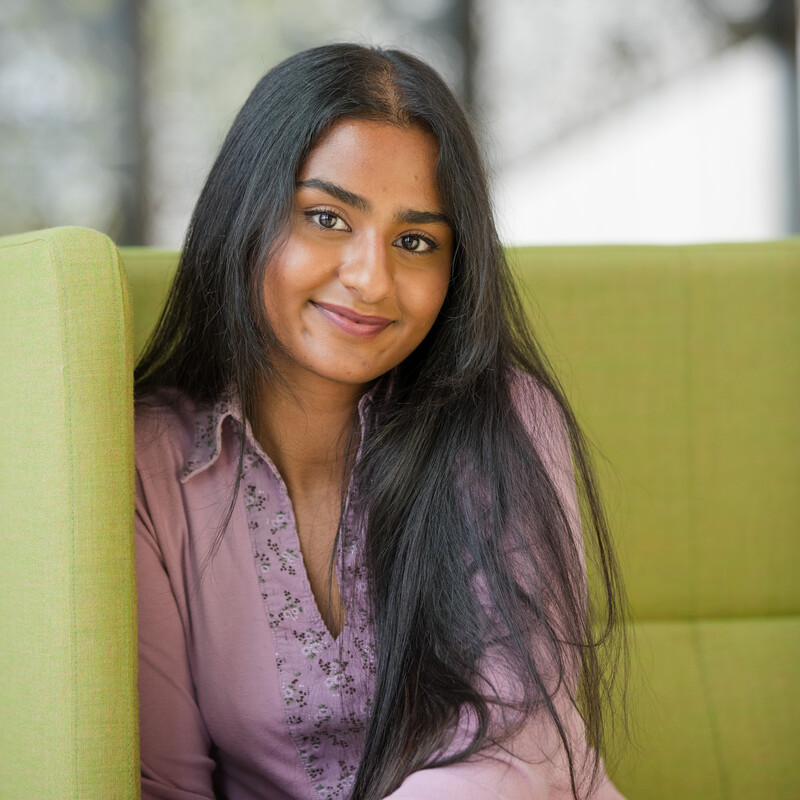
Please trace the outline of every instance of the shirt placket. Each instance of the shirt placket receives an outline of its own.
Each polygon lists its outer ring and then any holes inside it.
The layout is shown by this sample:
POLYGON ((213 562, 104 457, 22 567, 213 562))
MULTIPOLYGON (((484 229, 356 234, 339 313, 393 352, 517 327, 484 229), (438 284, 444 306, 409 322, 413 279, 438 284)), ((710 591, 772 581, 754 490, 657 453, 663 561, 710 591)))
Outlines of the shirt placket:
MULTIPOLYGON (((304 768, 318 797, 338 800, 349 794, 362 749, 366 715, 360 682, 364 674, 365 652, 372 652, 367 643, 368 633, 360 604, 349 610, 354 616, 346 622, 338 639, 334 640, 325 627, 314 601, 302 559, 293 511, 285 485, 273 464, 248 441, 245 454, 242 490, 259 588, 273 641, 286 723, 304 768)), ((351 568, 357 554, 341 552, 338 575, 351 568)), ((350 540, 349 532, 342 535, 350 540)))

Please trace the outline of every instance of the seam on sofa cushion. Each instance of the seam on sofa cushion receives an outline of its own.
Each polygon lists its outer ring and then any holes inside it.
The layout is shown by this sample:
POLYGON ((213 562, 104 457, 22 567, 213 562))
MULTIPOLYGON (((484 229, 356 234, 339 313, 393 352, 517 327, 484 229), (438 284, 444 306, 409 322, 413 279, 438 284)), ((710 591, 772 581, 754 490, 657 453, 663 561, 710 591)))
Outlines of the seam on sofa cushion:
POLYGON ((696 660, 706 706, 718 777, 722 797, 726 798, 730 796, 730 790, 728 778, 724 765, 720 735, 719 724, 711 698, 711 686, 705 662, 703 657, 697 620, 690 624, 690 637, 696 660))

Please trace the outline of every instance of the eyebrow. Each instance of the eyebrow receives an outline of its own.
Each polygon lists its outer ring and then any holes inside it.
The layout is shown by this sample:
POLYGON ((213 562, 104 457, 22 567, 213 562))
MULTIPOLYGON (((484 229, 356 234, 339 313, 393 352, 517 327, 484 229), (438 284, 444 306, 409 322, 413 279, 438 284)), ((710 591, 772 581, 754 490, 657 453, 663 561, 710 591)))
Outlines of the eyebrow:
MULTIPOLYGON (((368 213, 371 209, 371 204, 367 199, 336 184, 322 179, 312 178, 307 180, 296 182, 296 188, 307 188, 320 190, 332 196, 341 202, 354 208, 364 213, 368 213)), ((444 224, 451 228, 452 224, 446 214, 440 212, 415 210, 415 209, 404 208, 399 210, 395 216, 395 222, 402 224, 444 224)))

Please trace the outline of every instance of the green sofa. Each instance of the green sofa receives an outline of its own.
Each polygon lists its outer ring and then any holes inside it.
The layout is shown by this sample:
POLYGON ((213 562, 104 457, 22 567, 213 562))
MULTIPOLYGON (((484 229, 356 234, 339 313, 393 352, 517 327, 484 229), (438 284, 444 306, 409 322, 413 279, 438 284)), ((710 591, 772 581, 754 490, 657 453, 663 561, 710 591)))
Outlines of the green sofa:
MULTIPOLYGON (((631 701, 636 743, 610 771, 630 800, 797 800, 800 796, 800 276, 800 240, 770 243, 679 247, 530 247, 511 253, 548 352, 600 456, 598 464, 632 604, 634 643, 631 701)), ((138 797, 135 605, 132 540, 133 506, 131 368, 163 301, 176 260, 174 253, 116 248, 105 236, 85 229, 63 228, 0 238, 0 411, 8 424, 0 449, 0 797, 16 800, 107 800, 138 797)))

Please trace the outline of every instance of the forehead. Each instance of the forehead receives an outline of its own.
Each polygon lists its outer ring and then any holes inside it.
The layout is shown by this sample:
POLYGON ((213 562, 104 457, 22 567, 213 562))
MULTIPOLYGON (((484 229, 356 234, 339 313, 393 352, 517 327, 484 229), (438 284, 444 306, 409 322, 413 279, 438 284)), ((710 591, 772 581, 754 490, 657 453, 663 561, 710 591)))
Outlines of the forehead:
POLYGON ((436 178, 436 169, 439 152, 438 142, 432 133, 418 126, 402 127, 386 123, 361 120, 344 120, 332 127, 309 153, 298 174, 298 181, 305 181, 313 178, 325 180, 362 195, 373 203, 386 203, 394 206, 423 207, 433 210, 443 210, 436 178))

